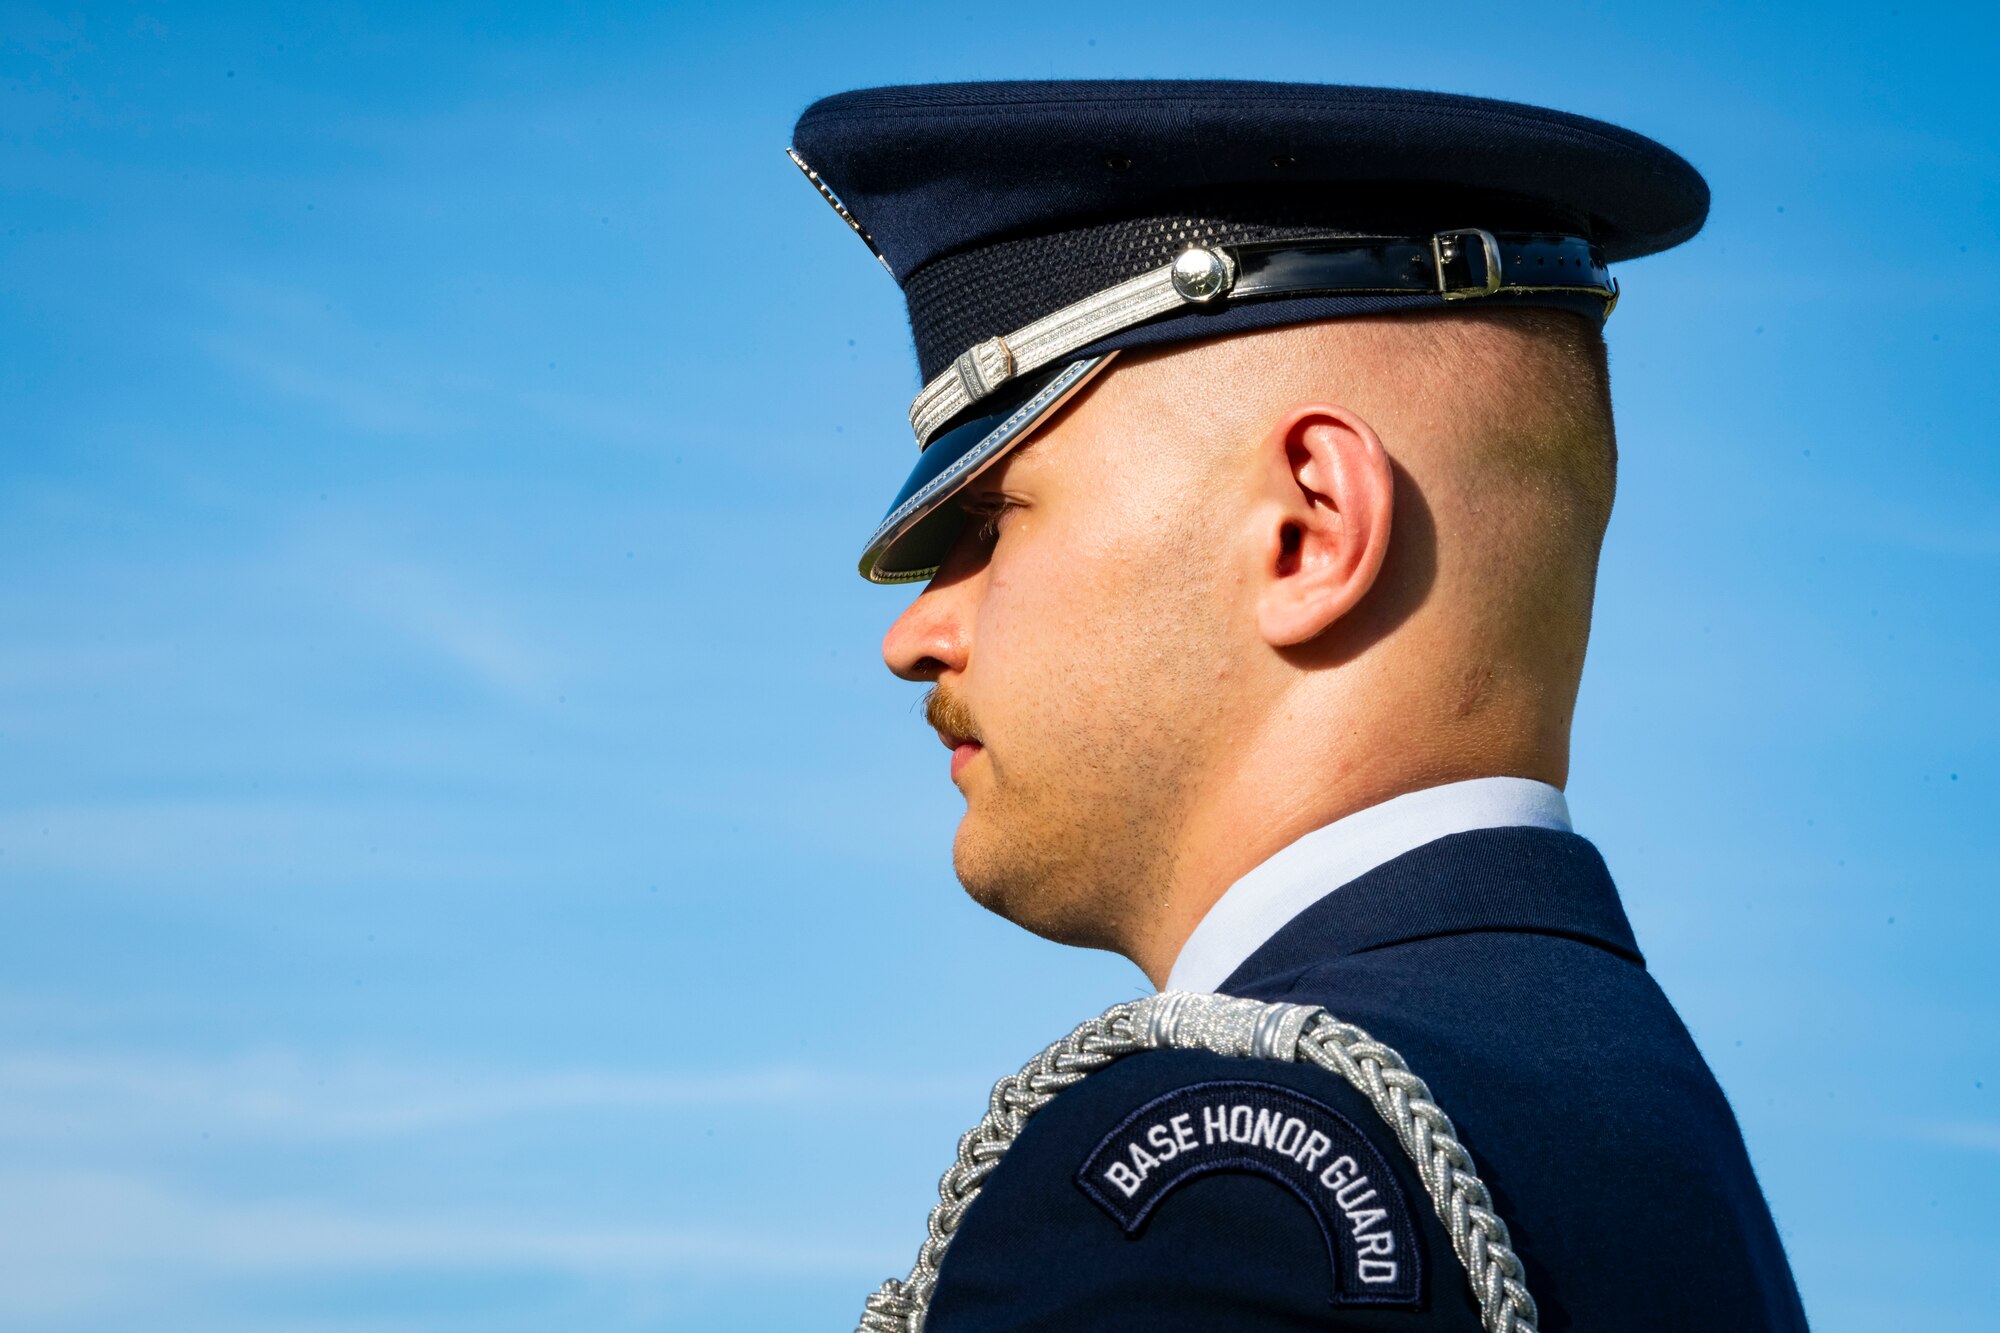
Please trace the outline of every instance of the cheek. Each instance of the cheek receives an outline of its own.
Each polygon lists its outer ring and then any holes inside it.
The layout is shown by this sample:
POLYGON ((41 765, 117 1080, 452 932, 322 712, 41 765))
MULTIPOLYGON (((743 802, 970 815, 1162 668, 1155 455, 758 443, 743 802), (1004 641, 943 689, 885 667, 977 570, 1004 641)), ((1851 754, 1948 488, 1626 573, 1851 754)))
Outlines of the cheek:
POLYGON ((1095 696, 1117 663, 1104 660, 1120 636, 1107 619, 1116 612, 1118 599, 1107 587, 1107 574, 1089 552, 1079 552, 1052 530, 1021 535, 1045 540, 1014 541, 993 564, 974 619, 968 681, 982 723, 991 728, 996 752, 1020 762, 1060 745, 1090 720, 1095 696))
POLYGON ((1061 529, 1047 520, 995 563, 975 624, 973 670, 985 706, 1052 738, 1090 735, 1104 729, 1131 732, 1135 720, 1118 714, 1146 704, 1160 670, 1162 620, 1171 621, 1172 589, 1160 586, 1162 574, 1178 569, 1187 552, 1162 549, 1159 525, 1115 525, 1116 513, 1099 513, 1093 523, 1061 529))
POLYGON ((1017 720, 1048 711, 1072 690, 1077 675, 1087 669, 1093 648, 1086 582, 1061 576, 1063 571, 1015 565, 991 578, 976 619, 969 679, 974 682, 983 709, 1017 720))
POLYGON ((976 648, 1016 670, 1052 675, 1086 664, 1109 649, 1113 627, 1131 612, 1133 569, 1144 561, 1130 541, 1121 541, 1098 514, 1089 522, 1065 522, 1063 515, 1033 515, 1009 538, 1012 544, 994 564, 977 623, 976 648))

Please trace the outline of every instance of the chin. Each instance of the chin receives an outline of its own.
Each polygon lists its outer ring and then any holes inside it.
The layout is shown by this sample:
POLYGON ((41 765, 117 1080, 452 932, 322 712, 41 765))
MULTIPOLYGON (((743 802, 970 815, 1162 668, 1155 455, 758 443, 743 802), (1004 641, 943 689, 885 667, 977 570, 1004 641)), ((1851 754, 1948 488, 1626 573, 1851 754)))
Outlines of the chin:
POLYGON ((998 839, 991 843, 979 837, 969 818, 960 825, 953 852, 954 872, 968 895, 981 906, 1025 930, 1056 943, 1118 951, 1108 927, 1110 915, 1092 894, 1065 883, 1064 878, 1053 874, 1045 858, 1021 854, 1037 844, 1031 840, 998 839))
POLYGON ((982 837, 969 810, 956 832, 953 849, 953 866, 956 877, 969 896, 982 907, 1017 924, 1027 925, 1021 918, 1021 900, 1031 895, 1020 867, 1007 865, 1004 857, 994 855, 993 841, 982 837))

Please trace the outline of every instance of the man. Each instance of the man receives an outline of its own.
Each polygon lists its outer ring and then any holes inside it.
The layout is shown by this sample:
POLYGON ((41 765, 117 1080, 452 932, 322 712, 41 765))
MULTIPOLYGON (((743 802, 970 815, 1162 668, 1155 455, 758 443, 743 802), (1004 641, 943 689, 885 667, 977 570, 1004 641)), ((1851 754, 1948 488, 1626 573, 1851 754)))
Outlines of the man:
POLYGON ((1040 1105, 1001 1156, 962 1163, 977 1195, 935 1240, 935 1289, 870 1326, 970 1330, 1388 1329, 1761 1330, 1805 1327, 1787 1263, 1724 1097, 1644 964, 1601 858, 1571 830, 1561 787, 1616 459, 1601 330, 1617 292, 1605 265, 1678 244, 1702 225, 1707 188, 1685 161, 1637 134, 1548 110, 1432 94, 1294 85, 1149 82, 956 85, 868 90, 820 101, 798 122, 793 156, 905 289, 925 384, 910 413, 922 455, 861 561, 871 580, 930 579, 883 643, 890 670, 921 683, 967 809, 953 849, 956 873, 977 901, 1047 938, 1124 953, 1160 988, 1318 1006, 1390 1049, 1449 1113, 1473 1165, 1458 1168, 1532 1301, 1498 1304, 1439 1183, 1357 1083, 1310 1065, 1163 1048, 1111 1062, 1040 1105))

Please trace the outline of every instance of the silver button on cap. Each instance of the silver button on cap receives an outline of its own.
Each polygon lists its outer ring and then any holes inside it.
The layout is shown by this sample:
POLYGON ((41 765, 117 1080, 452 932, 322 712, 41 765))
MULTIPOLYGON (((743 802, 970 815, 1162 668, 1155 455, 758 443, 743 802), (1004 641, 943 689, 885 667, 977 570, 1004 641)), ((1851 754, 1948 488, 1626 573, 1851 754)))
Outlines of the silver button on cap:
POLYGON ((1215 250, 1192 246, 1175 257, 1172 273, 1172 283, 1181 296, 1192 302, 1206 302, 1224 294, 1231 284, 1230 266, 1225 256, 1215 250))

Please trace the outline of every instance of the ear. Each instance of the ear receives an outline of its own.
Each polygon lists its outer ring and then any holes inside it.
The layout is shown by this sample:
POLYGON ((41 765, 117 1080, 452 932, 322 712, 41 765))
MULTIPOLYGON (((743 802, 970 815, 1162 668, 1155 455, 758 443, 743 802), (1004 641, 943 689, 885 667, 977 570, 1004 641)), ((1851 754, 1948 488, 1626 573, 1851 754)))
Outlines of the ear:
POLYGON ((1394 488, 1392 467, 1373 429, 1350 409, 1316 402, 1291 408, 1263 442, 1265 504, 1259 506, 1259 555, 1258 626, 1265 641, 1278 648, 1309 642, 1354 608, 1372 587, 1384 562, 1390 533, 1394 488))

